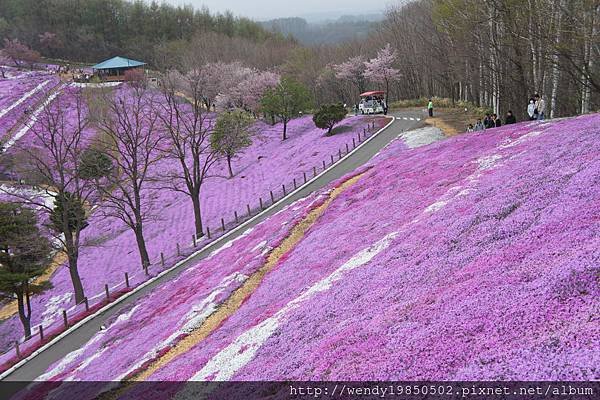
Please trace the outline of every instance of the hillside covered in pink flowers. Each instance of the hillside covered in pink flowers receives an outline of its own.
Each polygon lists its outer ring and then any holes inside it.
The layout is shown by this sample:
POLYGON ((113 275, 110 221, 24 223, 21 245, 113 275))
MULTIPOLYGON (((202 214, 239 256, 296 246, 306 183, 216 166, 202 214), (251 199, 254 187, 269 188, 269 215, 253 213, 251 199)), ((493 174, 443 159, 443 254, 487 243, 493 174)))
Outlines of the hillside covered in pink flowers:
MULTIPOLYGON (((60 394, 62 380, 108 381, 135 378, 152 381, 176 380, 600 380, 598 345, 600 338, 598 314, 600 299, 600 114, 550 122, 528 123, 464 135, 411 150, 399 139, 364 167, 325 190, 299 202, 266 221, 229 246, 137 302, 82 348, 51 367, 41 379, 57 381, 53 388, 60 394), (240 304, 218 326, 207 327, 205 323, 256 272, 297 223, 323 204, 325 209, 295 245, 284 254, 240 304), (347 181, 342 191, 329 203, 323 203, 332 189, 347 181)), ((152 398, 152 393, 143 393, 147 386, 127 385, 117 393, 125 398, 152 398)), ((80 394, 82 400, 119 386, 114 381, 80 394)))
MULTIPOLYGON (((282 124, 269 125, 261 121, 254 122, 252 144, 233 160, 234 177, 229 179, 225 160, 216 164, 202 189, 201 204, 204 222, 215 235, 222 234, 221 219, 231 228, 235 222, 235 212, 241 220, 246 219, 249 205, 253 216, 260 210, 260 198, 267 207, 271 203, 270 192, 273 191, 275 200, 281 198, 284 184, 288 193, 293 189, 293 181, 302 184, 305 172, 311 179, 314 167, 321 171, 325 160, 329 166, 332 155, 338 156, 339 149, 345 149, 373 120, 369 117, 348 117, 338 125, 335 135, 326 137, 323 130, 315 127, 310 115, 292 120, 288 125, 288 140, 281 141, 282 124)), ((82 246, 79 256, 79 269, 86 294, 92 306, 104 302, 104 285, 108 284, 111 294, 125 289, 125 272, 133 287, 150 278, 141 268, 134 234, 117 218, 106 217, 102 212, 102 202, 91 214, 88 228, 82 231, 82 246)), ((143 193, 144 201, 152 205, 152 217, 145 227, 148 250, 152 263, 149 272, 151 277, 193 252, 192 236, 195 231, 192 204, 185 194, 167 189, 158 184, 143 193), (161 261, 161 252, 165 258, 165 265, 161 261)), ((75 306, 73 291, 68 268, 59 267, 50 277, 51 287, 32 298, 32 324, 35 332, 41 324, 47 332, 62 326, 62 309, 68 310, 69 315, 80 315, 84 309, 83 304, 75 306)), ((21 109, 46 88, 57 84, 57 78, 43 73, 25 78, 0 80, 0 87, 13 85, 6 102, 6 118, 21 109)), ((15 361, 13 345, 16 340, 24 341, 18 315, 14 314, 0 321, 0 366, 5 367, 15 361)), ((22 126, 5 142, 7 148, 5 154, 18 157, 23 148, 41 148, 35 132, 41 122, 34 120, 35 111, 27 123, 22 126)), ((49 101, 36 107, 36 111, 59 104, 65 109, 64 119, 73 124, 77 117, 76 96, 80 89, 71 86, 63 88, 49 101)), ((159 177, 163 172, 178 168, 178 160, 166 159, 152 167, 152 173, 159 177)), ((89 142, 99 131, 88 126, 81 136, 89 142)), ((37 338, 21 345, 22 349, 28 350, 40 344, 37 338)), ((0 185, 0 200, 16 200, 3 189, 0 185)), ((6 175, 14 175, 12 170, 6 175)), ((205 244, 206 238, 198 246, 205 244)))

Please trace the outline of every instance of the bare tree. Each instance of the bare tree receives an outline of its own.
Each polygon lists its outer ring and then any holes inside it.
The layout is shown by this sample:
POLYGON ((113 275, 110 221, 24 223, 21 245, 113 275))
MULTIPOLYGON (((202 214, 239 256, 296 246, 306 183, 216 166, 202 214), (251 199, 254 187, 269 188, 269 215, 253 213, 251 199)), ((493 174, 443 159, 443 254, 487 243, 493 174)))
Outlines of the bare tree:
POLYGON ((154 94, 147 89, 143 82, 124 88, 115 93, 104 93, 107 109, 98 124, 103 132, 101 143, 106 156, 112 161, 115 171, 106 178, 107 184, 98 186, 103 198, 103 204, 99 211, 107 216, 120 219, 134 232, 142 266, 145 268, 151 264, 144 235, 144 223, 153 217, 153 202, 145 196, 152 188, 150 184, 154 178, 152 169, 162 158, 161 146, 164 138, 158 130, 158 113, 154 94))
POLYGON ((171 190, 183 193, 190 197, 193 207, 196 236, 200 237, 204 235, 202 218, 200 193, 202 187, 209 175, 211 168, 219 159, 218 151, 211 146, 210 134, 214 123, 214 118, 205 107, 204 94, 205 87, 203 83, 205 79, 202 68, 195 68, 184 76, 177 72, 170 72, 164 78, 162 84, 164 100, 161 104, 161 110, 158 114, 167 135, 168 145, 164 146, 164 153, 166 157, 174 159, 178 161, 179 168, 166 172, 165 177, 171 190))
POLYGON ((34 206, 48 215, 48 225, 56 240, 60 242, 67 256, 69 271, 74 291, 76 304, 82 302, 85 296, 78 268, 79 253, 81 246, 81 231, 88 226, 88 213, 86 209, 93 200, 97 187, 80 175, 80 168, 82 157, 89 143, 86 133, 88 122, 84 96, 81 89, 69 88, 67 92, 57 97, 43 109, 32 129, 33 143, 20 142, 17 149, 24 157, 18 157, 17 166, 27 177, 40 184, 42 196, 20 191, 11 191, 12 196, 18 197, 20 202, 34 206), (54 198, 54 203, 47 203, 44 198, 54 198))

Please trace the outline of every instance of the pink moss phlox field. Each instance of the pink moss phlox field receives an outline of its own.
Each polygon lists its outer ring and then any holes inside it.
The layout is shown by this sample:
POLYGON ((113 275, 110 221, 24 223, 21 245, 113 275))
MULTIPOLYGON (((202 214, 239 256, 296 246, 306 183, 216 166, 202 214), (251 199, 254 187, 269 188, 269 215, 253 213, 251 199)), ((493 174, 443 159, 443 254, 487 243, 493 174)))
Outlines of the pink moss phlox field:
MULTIPOLYGON (((382 175, 391 158, 383 162, 373 176, 362 180, 363 193, 372 209, 378 211, 377 202, 386 203, 398 214, 406 213, 404 197, 413 179, 421 175, 420 181, 435 177, 431 184, 447 191, 440 197, 433 191, 422 214, 406 223, 379 211, 378 221, 396 220, 389 228, 372 226, 380 235, 398 232, 393 243, 370 263, 349 273, 342 282, 290 312, 277 331, 263 344, 253 360, 231 378, 239 380, 285 379, 515 380, 598 380, 600 360, 594 349, 600 339, 597 318, 600 294, 598 282, 600 215, 598 114, 549 124, 519 126, 456 138, 413 153, 412 157, 392 162, 401 180, 382 175), (386 182, 395 189, 389 190, 376 182, 386 182)), ((277 271, 285 274, 286 280, 295 280, 294 271, 315 267, 299 257, 295 265, 292 257, 277 271)), ((352 234, 362 237, 368 233, 356 225, 352 231, 322 232, 327 237, 342 237, 341 247, 352 234)), ((326 218, 344 228, 349 211, 327 214, 326 218)), ((261 289, 273 293, 275 285, 283 280, 272 274, 261 289)), ((351 192, 343 195, 349 202, 362 196, 351 192)), ((204 346, 187 359, 203 358, 204 346)), ((350 213, 363 216, 360 203, 350 213)), ((325 237, 315 237, 311 242, 320 243, 325 237)), ((346 247, 351 255, 357 248, 346 247)), ((305 250, 298 255, 315 253, 305 250)))
MULTIPOLYGON (((241 307, 205 340, 159 369, 148 380, 226 380, 599 380, 600 355, 594 350, 600 339, 598 326, 600 245, 600 114, 543 123, 527 123, 464 135, 410 151, 398 140, 360 169, 362 177, 333 201, 300 242, 278 263, 241 307)), ((262 237, 273 248, 289 228, 320 201, 314 197, 295 207, 268 220, 228 248, 137 302, 107 330, 115 334, 98 333, 85 347, 51 368, 46 378, 94 380, 127 376, 131 367, 143 362, 148 350, 166 337, 180 333, 182 319, 211 293, 217 304, 231 291, 226 277, 237 271, 246 275, 257 268, 267 254, 258 249, 262 237), (184 305, 177 293, 185 297, 198 284, 196 300, 184 305), (120 343, 129 343, 132 347, 115 352, 120 343)), ((152 398, 155 394, 142 385, 125 394, 125 398, 152 398)), ((92 397, 98 387, 85 394, 92 397)))
MULTIPOLYGON (((209 179, 201 191, 203 220, 213 233, 220 227, 222 217, 229 224, 233 222, 235 210, 241 217, 245 214, 248 203, 256 214, 260 196, 266 204, 270 203, 270 189, 279 198, 283 195, 281 185, 285 183, 289 193, 293 177, 300 183, 304 172, 310 173, 313 166, 322 168, 322 161, 335 154, 361 132, 370 119, 359 117, 348 118, 341 123, 336 134, 325 138, 324 131, 315 128, 310 116, 292 120, 288 126, 288 138, 285 142, 281 140, 282 124, 271 126, 258 121, 253 143, 242 155, 233 161, 235 177, 228 180, 226 163, 218 164, 214 172, 215 177, 209 179)), ((111 291, 123 289, 124 285, 124 274, 128 272, 132 286, 148 278, 141 269, 134 235, 122 222, 114 218, 106 218, 99 212, 94 212, 90 218, 90 224, 82 233, 83 247, 80 252, 79 270, 86 293, 91 303, 102 301, 104 294, 104 285, 108 284, 111 291)), ((191 202, 186 195, 168 190, 159 190, 148 185, 143 194, 144 200, 152 205, 153 217, 145 226, 145 235, 148 249, 153 265, 150 270, 152 275, 160 271, 160 252, 164 253, 167 259, 167 267, 174 263, 177 243, 182 247, 184 255, 191 251, 194 222, 191 202)), ((46 327, 54 323, 62 324, 61 308, 77 314, 81 309, 73 306, 72 287, 67 267, 60 267, 52 278, 52 288, 33 298, 32 326, 42 324, 46 327)), ((13 317, 0 325, 0 348, 5 351, 22 336, 19 318, 13 317)), ((167 159, 154 166, 152 174, 160 176, 161 171, 178 167, 178 161, 167 159)), ((30 131, 19 140, 19 145, 8 150, 15 151, 20 146, 36 146, 36 136, 30 131)), ((65 104, 74 103, 73 92, 78 89, 69 87, 64 89, 58 99, 65 104)), ((66 116, 67 120, 75 118, 75 110, 72 106, 66 116)), ((94 129, 86 130, 86 138, 91 139, 95 134, 94 129)), ((0 364, 8 357, 15 357, 12 350, 10 354, 0 356, 0 364)), ((127 88, 121 88, 118 93, 127 93, 127 88)))
MULTIPOLYGON (((162 285, 141 300, 128 307, 124 312, 107 324, 107 329, 100 332, 80 350, 74 352, 53 366, 43 378, 50 381, 79 379, 79 371, 91 371, 91 380, 106 381, 130 377, 143 367, 168 350, 195 328, 199 326, 205 318, 254 272, 263 265, 270 250, 279 245, 295 224, 322 201, 322 195, 312 195, 295 203, 253 228, 224 248, 215 252, 195 266, 185 271, 167 285, 162 285)), ((77 388, 69 386, 67 390, 79 389, 78 399, 94 398, 97 390, 105 390, 111 386, 108 382, 103 388, 83 385, 77 388)), ((25 398, 35 393, 44 392, 49 386, 42 385, 33 387, 25 398)))
POLYGON ((10 79, 0 79, 0 138, 3 138, 9 129, 13 128, 20 119, 26 117, 25 110, 30 110, 39 102, 47 92, 58 84, 58 78, 47 74, 48 73, 37 73, 27 74, 25 77, 18 77, 10 79))

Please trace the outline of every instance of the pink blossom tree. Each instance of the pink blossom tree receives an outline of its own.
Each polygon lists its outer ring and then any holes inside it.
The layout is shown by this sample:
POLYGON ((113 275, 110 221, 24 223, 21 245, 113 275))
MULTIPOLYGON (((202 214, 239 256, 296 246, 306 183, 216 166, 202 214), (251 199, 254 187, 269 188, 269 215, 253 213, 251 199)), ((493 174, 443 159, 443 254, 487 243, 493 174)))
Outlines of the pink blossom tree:
POLYGON ((226 77, 230 75, 230 71, 236 67, 234 66, 220 62, 204 64, 200 66, 195 65, 194 67, 188 69, 188 72, 184 74, 183 85, 181 88, 188 97, 200 96, 200 98, 204 104, 205 108, 210 111, 216 103, 217 96, 221 93, 222 89, 227 83, 226 77))
POLYGON ((357 87, 359 93, 363 93, 365 90, 366 79, 365 78, 365 71, 366 65, 364 56, 355 56, 343 63, 332 66, 335 73, 336 78, 342 80, 350 82, 357 87))
POLYGON ((235 107, 251 112, 255 115, 258 113, 261 104, 261 100, 266 91, 277 86, 281 78, 278 74, 268 71, 259 71, 253 70, 245 78, 234 87, 225 92, 231 104, 235 107))
POLYGON ((218 90, 218 94, 215 101, 217 108, 222 111, 234 108, 242 108, 242 102, 243 92, 242 82, 251 80, 254 75, 254 71, 250 68, 244 66, 238 62, 227 64, 222 64, 222 69, 220 77, 220 84, 218 90))
POLYGON ((391 82, 399 79, 401 75, 398 69, 393 68, 393 64, 397 58, 397 51, 391 48, 389 42, 385 47, 378 51, 377 57, 370 60, 364 63, 365 67, 364 76, 371 81, 385 85, 386 99, 389 99, 389 86, 391 82))

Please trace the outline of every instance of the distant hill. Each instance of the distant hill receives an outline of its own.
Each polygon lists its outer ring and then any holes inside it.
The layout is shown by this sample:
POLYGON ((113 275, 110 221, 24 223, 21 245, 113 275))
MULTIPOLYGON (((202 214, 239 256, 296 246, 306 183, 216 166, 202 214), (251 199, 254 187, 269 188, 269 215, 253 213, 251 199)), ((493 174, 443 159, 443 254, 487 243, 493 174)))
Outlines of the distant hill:
POLYGON ((310 18, 310 19, 298 17, 286 18, 281 18, 265 21, 260 23, 264 28, 273 32, 280 33, 285 36, 292 36, 301 43, 306 45, 325 44, 332 44, 351 40, 367 36, 373 30, 376 22, 382 20, 384 14, 376 13, 378 14, 356 15, 345 15, 341 16, 336 19, 324 19, 310 18))

